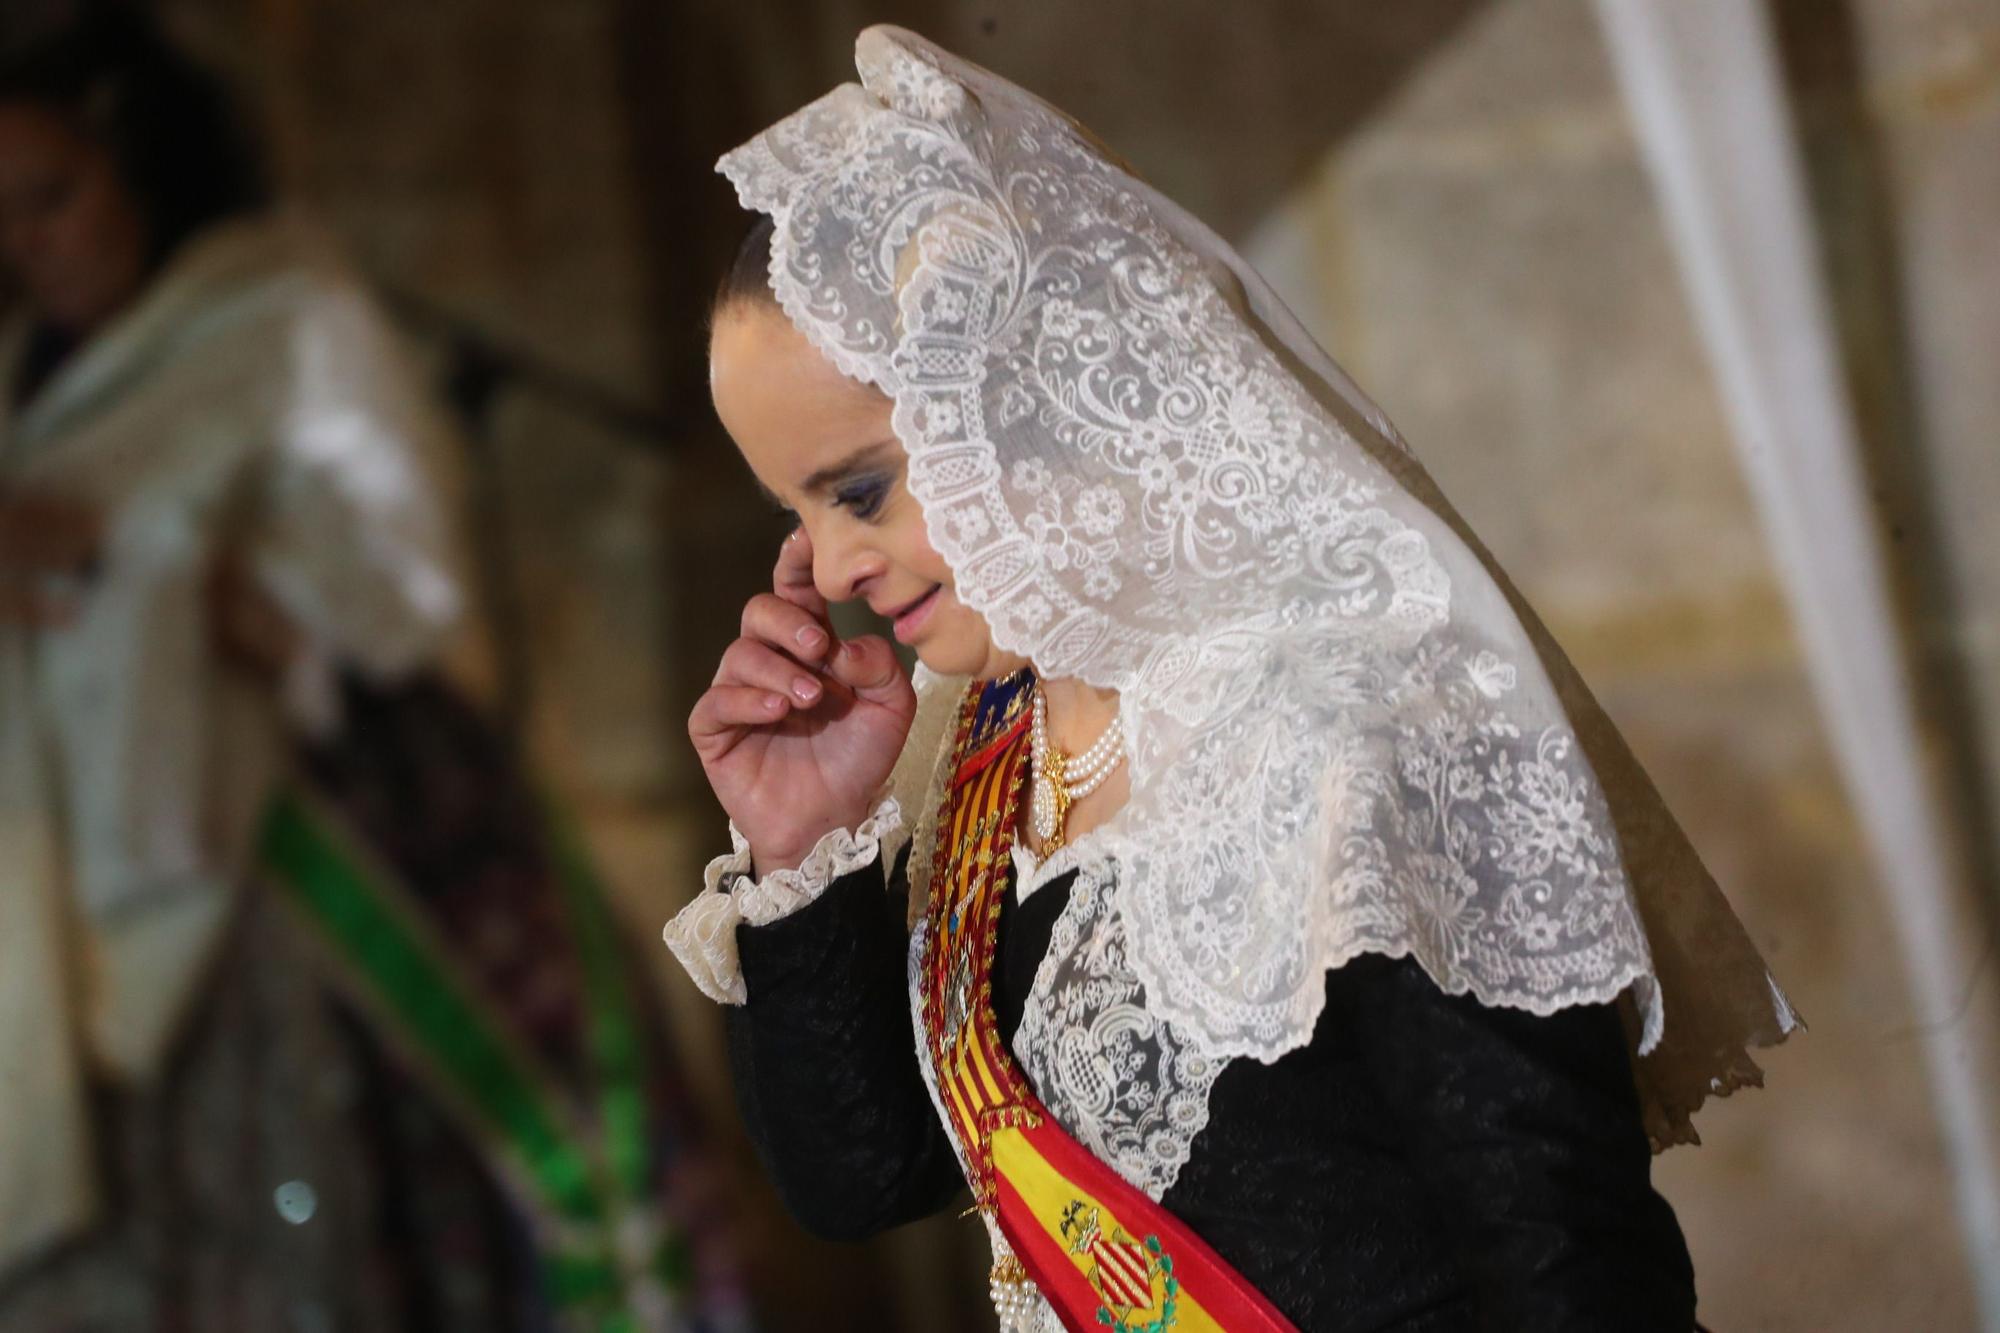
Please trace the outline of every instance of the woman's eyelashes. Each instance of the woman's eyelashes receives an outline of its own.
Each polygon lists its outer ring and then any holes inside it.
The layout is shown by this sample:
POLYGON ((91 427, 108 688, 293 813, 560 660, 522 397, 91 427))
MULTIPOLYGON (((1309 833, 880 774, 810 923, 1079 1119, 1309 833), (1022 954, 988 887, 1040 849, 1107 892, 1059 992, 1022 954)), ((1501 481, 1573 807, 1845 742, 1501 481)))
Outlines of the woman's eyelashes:
POLYGON ((854 517, 865 521, 873 518, 881 509, 888 496, 893 480, 886 476, 871 476, 848 480, 835 489, 832 501, 835 507, 847 509, 854 517))

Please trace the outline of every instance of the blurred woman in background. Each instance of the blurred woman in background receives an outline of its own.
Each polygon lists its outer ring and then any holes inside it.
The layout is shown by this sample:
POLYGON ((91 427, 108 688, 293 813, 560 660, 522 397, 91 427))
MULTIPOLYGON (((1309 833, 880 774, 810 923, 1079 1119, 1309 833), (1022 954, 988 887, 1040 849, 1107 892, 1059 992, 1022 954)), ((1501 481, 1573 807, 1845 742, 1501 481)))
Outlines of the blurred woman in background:
POLYGON ((668 1224, 664 1193, 688 1190, 655 1044, 626 1001, 626 978, 604 903, 480 719, 440 683, 434 669, 463 609, 439 430, 382 318, 321 238, 272 210, 259 160, 221 88, 131 12, 88 7, 0 62, 0 259, 19 299, 0 339, 0 1326, 12 1330, 329 1330, 718 1327, 736 1322, 725 1276, 668 1224))

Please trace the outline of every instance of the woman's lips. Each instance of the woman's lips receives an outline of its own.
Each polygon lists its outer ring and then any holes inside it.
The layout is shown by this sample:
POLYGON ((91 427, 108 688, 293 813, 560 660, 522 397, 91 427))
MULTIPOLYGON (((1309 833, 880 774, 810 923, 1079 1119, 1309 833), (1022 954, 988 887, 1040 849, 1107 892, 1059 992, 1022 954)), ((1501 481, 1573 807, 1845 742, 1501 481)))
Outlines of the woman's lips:
POLYGON ((901 642, 907 645, 912 643, 915 635, 919 633, 937 602, 943 585, 939 585, 893 618, 893 635, 901 642))

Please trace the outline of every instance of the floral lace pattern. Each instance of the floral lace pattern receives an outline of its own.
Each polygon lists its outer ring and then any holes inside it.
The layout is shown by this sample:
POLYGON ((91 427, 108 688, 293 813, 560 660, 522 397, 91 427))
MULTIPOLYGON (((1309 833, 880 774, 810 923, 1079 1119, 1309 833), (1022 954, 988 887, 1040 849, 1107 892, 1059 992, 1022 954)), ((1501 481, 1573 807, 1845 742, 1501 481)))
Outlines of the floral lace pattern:
POLYGON ((1093 858, 1078 861, 1068 900, 1053 927, 1050 944, 1028 995, 1014 1042, 1015 1053, 1042 1102, 1071 1135, 1157 1203, 1171 1187, 1208 1118, 1208 1095, 1227 1061, 1212 1058, 1171 1023, 1148 1011, 1143 986, 1127 962, 1121 917, 1113 910, 1118 868, 1107 859, 1093 858))
POLYGON ((898 29, 870 28, 856 47, 862 84, 840 87, 722 159, 743 203, 774 216, 770 284, 787 316, 839 369, 888 393, 930 539, 998 643, 1041 669, 1120 692, 1132 793, 1103 849, 1117 863, 1121 958, 1151 1017, 1208 1060, 1275 1057, 1308 1041, 1323 1001, 1322 973, 1364 950, 1416 956, 1445 990, 1541 1012, 1629 993, 1641 1012, 1641 1053, 1655 1050, 1666 1028, 1661 974, 1700 981, 1674 991, 1687 1043, 1645 1086, 1678 1114, 1696 1105, 1746 1043, 1778 1040, 1793 1020, 1732 914, 1602 710, 1376 409, 1315 349, 1299 350, 1268 316, 1281 305, 1219 239, 1111 160, 1081 128, 1027 93, 898 29), (1660 971, 1651 946, 1662 938, 1676 951, 1660 971), (1600 775, 1619 781, 1615 810, 1600 775))

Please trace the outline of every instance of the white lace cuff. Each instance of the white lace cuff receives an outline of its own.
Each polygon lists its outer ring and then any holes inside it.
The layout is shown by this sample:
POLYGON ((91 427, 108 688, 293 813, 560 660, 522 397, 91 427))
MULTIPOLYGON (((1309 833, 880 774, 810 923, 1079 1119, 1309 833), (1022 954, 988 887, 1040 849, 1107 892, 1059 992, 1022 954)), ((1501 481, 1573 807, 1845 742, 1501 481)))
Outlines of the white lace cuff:
POLYGON ((665 926, 662 937, 698 988, 714 1001, 742 1005, 748 996, 738 963, 735 928, 740 924, 758 926, 777 921, 813 902, 836 880, 871 863, 879 853, 883 841, 903 827, 900 807, 895 797, 885 797, 866 820, 853 830, 835 829, 824 835, 796 869, 775 870, 754 881, 748 877, 752 866, 748 843, 732 822, 729 829, 733 851, 710 861, 705 869, 703 891, 665 926))

